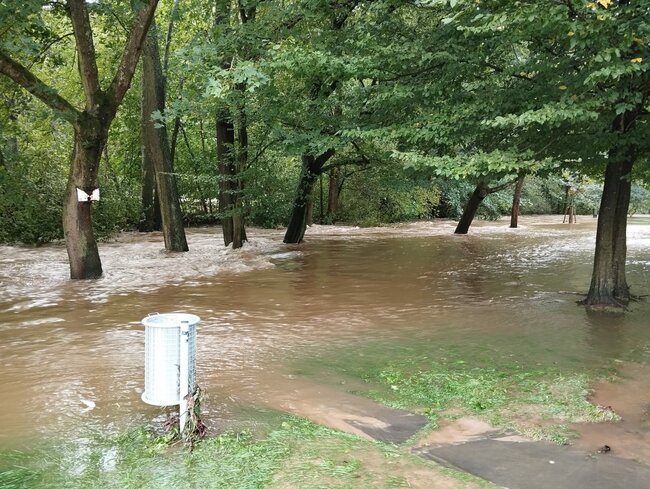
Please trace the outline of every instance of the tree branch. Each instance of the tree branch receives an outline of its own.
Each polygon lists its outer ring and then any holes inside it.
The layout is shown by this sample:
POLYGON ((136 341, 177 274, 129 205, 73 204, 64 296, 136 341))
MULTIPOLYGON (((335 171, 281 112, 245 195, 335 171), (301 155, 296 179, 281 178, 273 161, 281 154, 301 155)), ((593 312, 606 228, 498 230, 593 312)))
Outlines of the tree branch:
MULTIPOLYGON (((493 64, 489 62, 485 62, 483 63, 486 67, 490 68, 499 73, 505 73, 505 70, 503 68, 493 64)), ((507 75, 517 78, 525 80, 531 82, 529 81, 534 81, 534 77, 530 77, 528 76, 515 73, 510 73, 507 75)))
POLYGON ((515 178, 495 187, 486 187, 487 194, 490 194, 498 192, 510 186, 516 182, 518 180, 519 176, 515 177, 515 178))
POLYGON ((146 35, 154 15, 158 0, 149 0, 137 13, 135 22, 130 33, 122 55, 122 59, 115 75, 107 92, 107 101, 109 110, 113 115, 122 101, 129 87, 140 56, 146 35))
POLYGON ((178 10, 179 0, 174 0, 168 24, 167 32, 165 40, 165 44, 163 60, 163 75, 166 81, 168 75, 168 66, 169 62, 170 50, 171 43, 174 24, 176 19, 178 10))
POLYGON ((41 59, 52 46, 66 38, 74 35, 74 32, 69 32, 51 41, 39 52, 37 56, 34 57, 33 62, 29 64, 29 69, 40 59, 41 59))
POLYGON ((67 121, 74 125, 77 122, 80 112, 56 92, 56 90, 43 82, 22 65, 9 57, 4 52, 0 51, 0 72, 22 87, 49 107, 58 112, 67 121))
POLYGON ((101 95, 101 90, 96 60, 96 56, 93 39, 93 35, 87 8, 84 0, 68 0, 67 4, 73 29, 78 57, 80 77, 86 100, 86 109, 90 112, 95 111, 99 106, 101 95))

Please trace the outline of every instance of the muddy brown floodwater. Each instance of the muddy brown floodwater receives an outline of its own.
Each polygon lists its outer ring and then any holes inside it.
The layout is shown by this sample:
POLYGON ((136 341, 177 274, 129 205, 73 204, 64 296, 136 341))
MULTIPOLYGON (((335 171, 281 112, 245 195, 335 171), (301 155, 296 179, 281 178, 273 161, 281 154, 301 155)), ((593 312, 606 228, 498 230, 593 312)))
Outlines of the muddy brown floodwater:
MULTIPOLYGON (((368 355, 385 359, 412 354, 504 355, 531 365, 599 366, 633 354, 642 361, 650 361, 649 302, 634 303, 629 314, 612 316, 590 315, 575 303, 589 285, 596 221, 586 216, 575 225, 562 225, 561 216, 523 217, 520 229, 510 230, 506 221, 475 223, 468 236, 453 236, 454 223, 447 221, 425 222, 379 228, 311 227, 302 245, 283 246, 281 231, 250 230, 251 243, 242 250, 224 250, 217 230, 206 228, 189 230, 190 253, 173 255, 163 253, 161 235, 126 234, 99 247, 106 275, 98 281, 69 281, 65 248, 55 245, 38 248, 0 247, 0 445, 8 448, 46 437, 74 437, 78 423, 111 431, 153 419, 161 410, 142 404, 144 334, 139 321, 149 313, 183 311, 200 315, 197 376, 205 392, 208 424, 215 427, 238 418, 250 407, 270 407, 303 413, 318 405, 319 398, 345 396, 350 387, 331 364, 363 364, 368 355)), ((629 229, 629 281, 637 295, 650 293, 650 218, 631 218, 629 229)))

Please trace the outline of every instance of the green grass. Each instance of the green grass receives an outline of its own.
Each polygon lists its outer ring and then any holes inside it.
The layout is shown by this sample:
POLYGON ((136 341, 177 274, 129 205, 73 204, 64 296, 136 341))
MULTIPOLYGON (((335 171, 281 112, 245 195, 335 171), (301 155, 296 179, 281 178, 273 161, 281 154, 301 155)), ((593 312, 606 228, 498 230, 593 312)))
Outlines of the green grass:
POLYGON ((598 376, 603 372, 564 372, 558 369, 548 368, 526 371, 521 367, 514 365, 497 368, 471 366, 464 361, 428 361, 415 366, 413 362, 391 363, 379 369, 367 371, 362 374, 371 389, 365 394, 385 404, 398 408, 417 410, 430 417, 435 424, 442 417, 469 415, 479 416, 497 427, 514 430, 537 439, 545 439, 560 443, 567 443, 572 435, 568 427, 569 423, 586 422, 617 421, 617 417, 613 412, 600 409, 588 402, 590 380, 598 376))
MULTIPOLYGON (((452 478, 459 487, 483 487, 487 485, 468 475, 444 469, 410 453, 408 443, 402 448, 365 440, 277 412, 252 410, 241 415, 253 419, 252 430, 214 435, 197 444, 193 452, 141 427, 114 435, 86 432, 82 426, 75 440, 64 441, 50 440, 28 451, 0 451, 0 489, 71 489, 96 487, 109 489, 262 488, 289 489, 410 487, 412 474, 433 474, 437 477, 452 478)), ((322 356, 308 365, 295 365, 307 377, 321 378, 326 371, 329 381, 341 385, 354 385, 359 395, 365 395, 390 406, 422 412, 431 418, 429 429, 435 429, 439 421, 469 415, 480 417, 495 426, 516 431, 534 438, 564 443, 571 439, 570 424, 574 422, 617 420, 615 414, 595 407, 587 401, 590 382, 612 373, 611 366, 590 370, 528 363, 506 356, 473 355, 449 349, 439 352, 416 353, 386 356, 369 348, 351 353, 339 350, 332 357, 322 356)))
POLYGON ((324 429, 306 421, 286 416, 278 426, 261 439, 256 439, 248 432, 222 434, 199 443, 192 452, 180 445, 170 446, 165 438, 161 438, 142 428, 136 429, 114 436, 96 436, 63 443, 52 443, 30 452, 0 452, 0 488, 50 488, 54 489, 95 487, 123 489, 132 488, 181 488, 188 487, 211 488, 251 488, 264 487, 291 452, 296 440, 312 438, 324 429))
POLYGON ((460 487, 492 487, 471 476, 450 471, 411 454, 409 450, 363 439, 314 424, 306 420, 276 413, 274 420, 263 434, 254 435, 249 431, 225 433, 199 442, 192 452, 180 445, 169 445, 167 440, 141 428, 112 436, 95 435, 64 443, 51 443, 29 452, 0 452, 0 489, 75 489, 79 488, 152 489, 216 488, 223 489, 289 488, 312 489, 372 489, 410 487, 409 479, 415 473, 424 473, 436 480, 452 480, 460 487))

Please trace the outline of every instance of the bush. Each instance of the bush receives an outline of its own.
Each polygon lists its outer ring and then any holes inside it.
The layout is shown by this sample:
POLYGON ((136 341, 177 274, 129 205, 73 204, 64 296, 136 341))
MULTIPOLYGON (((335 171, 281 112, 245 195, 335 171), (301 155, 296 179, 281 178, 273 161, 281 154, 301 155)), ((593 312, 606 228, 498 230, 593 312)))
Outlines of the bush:
MULTIPOLYGON (((391 167, 379 167, 356 173, 346 180, 340 196, 339 211, 336 219, 363 226, 373 226, 383 223, 400 222, 434 217, 434 210, 438 205, 440 197, 440 191, 430 180, 406 174, 397 168, 391 167)), ((319 196, 316 197, 316 210, 319 204, 319 196)), ((327 180, 323 184, 327 189, 327 180)))
POLYGON ((0 167, 0 215, 2 215, 2 226, 0 226, 0 242, 7 243, 22 243, 36 245, 40 245, 63 237, 62 214, 65 180, 61 175, 55 172, 48 172, 33 166, 26 165, 21 160, 8 167, 0 167))

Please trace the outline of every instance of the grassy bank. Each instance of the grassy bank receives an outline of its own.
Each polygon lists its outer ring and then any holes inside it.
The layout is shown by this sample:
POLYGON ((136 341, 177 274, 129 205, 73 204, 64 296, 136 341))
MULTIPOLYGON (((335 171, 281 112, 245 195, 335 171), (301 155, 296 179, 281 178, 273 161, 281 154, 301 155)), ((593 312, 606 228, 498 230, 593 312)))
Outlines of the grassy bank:
MULTIPOLYGON (((461 487, 493 487, 468 475, 450 471, 413 455, 410 450, 418 439, 399 447, 365 440, 281 413, 269 411, 249 418, 251 430, 218 434, 219 427, 211 426, 211 436, 191 450, 179 445, 170 445, 165 437, 156 436, 150 429, 140 428, 116 435, 85 433, 82 426, 76 439, 63 442, 51 440, 27 451, 0 451, 0 489, 128 488, 326 488, 461 487)), ((369 348, 363 352, 336 352, 336 358, 325 355, 296 369, 307 378, 322 378, 324 370, 333 379, 351 379, 355 382, 337 381, 343 389, 355 389, 357 394, 370 397, 384 404, 425 414, 432 421, 426 431, 434 430, 440 423, 469 415, 480 418, 495 426, 537 438, 565 444, 571 437, 570 422, 616 420, 616 414, 592 405, 587 400, 590 382, 614 371, 606 366, 598 370, 567 369, 545 365, 529 367, 526 363, 507 357, 494 358, 487 362, 479 356, 455 355, 446 350, 446 355, 401 355, 390 360, 369 348), (350 359, 355 355, 365 360, 355 362, 350 359)))
POLYGON ((96 436, 59 444, 53 443, 28 452, 7 451, 0 453, 0 489, 30 488, 38 489, 91 488, 141 489, 190 488, 260 488, 264 487, 314 489, 319 488, 369 488, 432 487, 442 481, 449 487, 492 487, 472 477, 440 468, 397 447, 364 440, 317 425, 303 419, 277 414, 265 433, 226 433, 206 439, 191 452, 182 446, 170 446, 165 439, 154 435, 146 429, 136 429, 114 436, 96 436))

